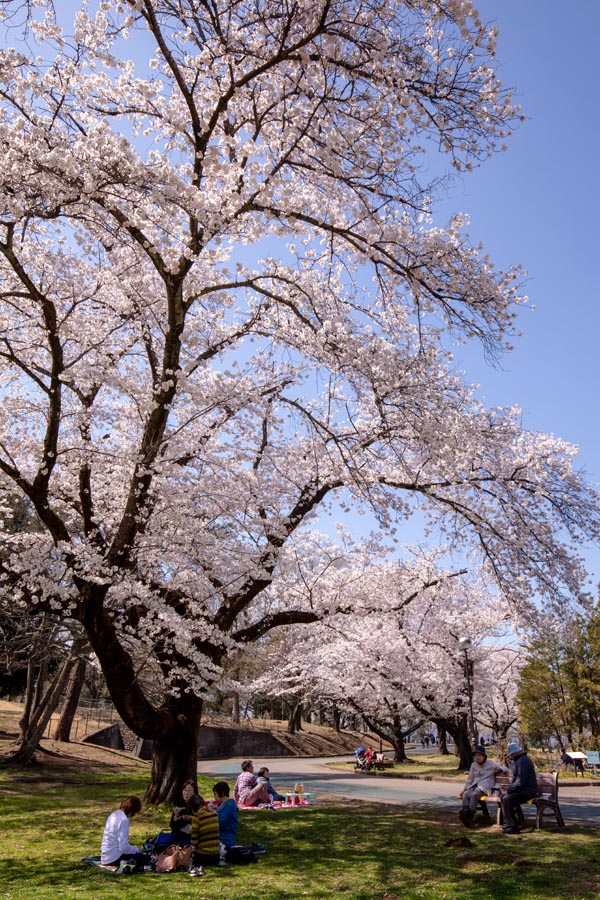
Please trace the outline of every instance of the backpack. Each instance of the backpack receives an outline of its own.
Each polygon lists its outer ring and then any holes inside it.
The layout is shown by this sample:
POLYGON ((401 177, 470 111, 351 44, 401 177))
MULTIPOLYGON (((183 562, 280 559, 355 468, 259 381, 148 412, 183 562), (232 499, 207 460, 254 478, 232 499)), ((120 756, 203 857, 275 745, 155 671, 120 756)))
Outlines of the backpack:
POLYGON ((154 853, 158 854, 162 852, 175 842, 172 832, 168 831, 161 831, 156 837, 147 839, 143 844, 143 850, 147 853, 154 853))
POLYGON ((250 847, 236 845, 231 847, 226 848, 225 861, 230 864, 246 865, 252 863, 257 863, 258 859, 256 855, 250 847))

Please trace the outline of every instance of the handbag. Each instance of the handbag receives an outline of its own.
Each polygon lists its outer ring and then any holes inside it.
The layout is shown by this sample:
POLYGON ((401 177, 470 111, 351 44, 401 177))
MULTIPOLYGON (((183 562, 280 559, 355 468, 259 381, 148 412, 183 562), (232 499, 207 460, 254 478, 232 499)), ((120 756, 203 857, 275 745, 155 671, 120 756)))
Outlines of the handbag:
POLYGON ((173 844, 163 852, 159 854, 156 864, 156 873, 165 873, 174 872, 180 869, 188 869, 190 865, 192 856, 192 847, 190 846, 183 848, 173 844))

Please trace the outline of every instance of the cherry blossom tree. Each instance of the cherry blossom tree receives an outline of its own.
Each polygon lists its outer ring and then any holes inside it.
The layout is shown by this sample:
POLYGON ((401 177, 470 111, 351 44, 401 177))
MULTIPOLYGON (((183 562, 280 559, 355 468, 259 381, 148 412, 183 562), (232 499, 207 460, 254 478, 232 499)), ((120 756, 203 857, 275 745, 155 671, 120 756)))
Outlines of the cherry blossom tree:
POLYGON ((89 0, 69 23, 62 4, 3 2, 3 47, 0 53, 0 391, 0 472, 3 488, 24 495, 34 508, 40 527, 15 546, 7 534, 2 564, 3 591, 17 602, 82 623, 122 718, 137 734, 155 741, 149 801, 165 801, 195 769, 203 698, 231 647, 245 646, 278 626, 316 621, 344 605, 347 572, 330 566, 336 554, 308 530, 329 502, 367 507, 390 536, 420 506, 449 542, 490 562, 499 586, 518 604, 535 592, 560 601, 585 592, 585 576, 572 543, 599 535, 597 497, 573 468, 574 449, 559 440, 523 431, 518 410, 484 410, 453 369, 447 341, 478 338, 490 356, 509 346, 519 290, 517 270, 499 271, 470 241, 460 214, 444 228, 434 221, 431 201, 450 171, 466 172, 501 146, 519 114, 492 71, 496 31, 483 25, 469 0, 254 2, 223 0, 89 0), (142 655, 157 668, 159 702, 143 688, 135 660, 142 655))
POLYGON ((293 644, 289 642, 284 661, 274 657, 264 673, 252 683, 235 686, 241 691, 299 697, 310 704, 323 703, 360 714, 371 731, 393 744, 396 761, 406 761, 405 740, 427 720, 449 732, 456 745, 462 767, 470 765, 470 740, 467 724, 468 692, 460 640, 465 633, 471 635, 473 671, 472 695, 477 721, 494 716, 494 725, 504 724, 507 716, 515 715, 516 673, 516 652, 502 642, 510 623, 510 606, 495 594, 489 578, 482 571, 477 578, 439 569, 440 550, 408 563, 390 563, 366 568, 347 588, 347 601, 353 612, 329 616, 321 625, 295 630, 293 644))

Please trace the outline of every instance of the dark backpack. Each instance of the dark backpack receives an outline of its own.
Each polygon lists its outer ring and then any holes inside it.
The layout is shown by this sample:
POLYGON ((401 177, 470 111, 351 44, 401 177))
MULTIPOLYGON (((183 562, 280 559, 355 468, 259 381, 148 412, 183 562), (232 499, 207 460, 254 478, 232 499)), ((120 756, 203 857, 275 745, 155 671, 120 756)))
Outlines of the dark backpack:
POLYGON ((227 863, 232 864, 246 865, 252 863, 257 863, 258 859, 256 855, 250 847, 235 845, 226 849, 225 860, 227 863))
POLYGON ((150 854, 154 853, 159 854, 165 850, 172 844, 176 843, 174 835, 169 831, 161 831, 156 837, 147 839, 143 844, 143 848, 144 852, 150 854))

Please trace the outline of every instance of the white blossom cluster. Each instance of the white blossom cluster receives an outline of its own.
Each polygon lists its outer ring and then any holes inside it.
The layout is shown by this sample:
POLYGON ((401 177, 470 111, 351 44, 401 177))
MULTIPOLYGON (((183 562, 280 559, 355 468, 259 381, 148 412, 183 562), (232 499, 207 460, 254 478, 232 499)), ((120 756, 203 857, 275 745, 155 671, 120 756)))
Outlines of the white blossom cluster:
MULTIPOLYGON (((478 338, 492 355, 508 345, 519 292, 519 269, 500 271, 469 238, 462 215, 440 228, 431 201, 451 168, 465 170, 502 146, 519 114, 492 71, 495 36, 466 0, 298 0, 294 3, 179 0, 89 1, 69 24, 59 4, 7 0, 0 60, 0 481, 3 493, 28 498, 40 527, 12 551, 8 537, 0 566, 5 594, 74 617, 83 624, 121 712, 139 734, 161 733, 193 716, 192 699, 201 697, 229 651, 284 625, 312 623, 348 607, 348 582, 364 549, 353 549, 348 569, 330 563, 345 553, 314 534, 317 517, 330 500, 373 511, 389 545, 418 505, 470 567, 485 559, 500 593, 520 607, 536 592, 560 603, 587 590, 576 542, 599 537, 598 497, 573 466, 574 449, 555 438, 523 431, 518 410, 484 410, 454 369, 445 338, 478 338), (157 662, 165 688, 165 705, 158 711, 140 689, 128 642, 135 638, 157 662), (438 175, 423 183, 424 159, 438 175)), ((374 597, 353 595, 357 603, 378 606, 374 597)), ((374 540, 373 553, 381 557, 384 542, 374 540)))

